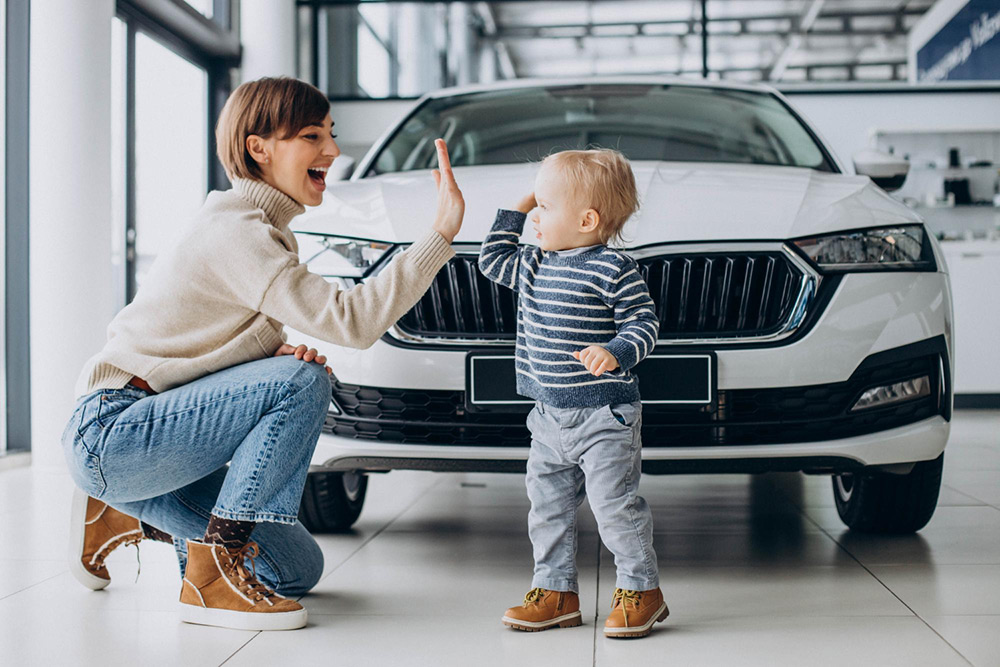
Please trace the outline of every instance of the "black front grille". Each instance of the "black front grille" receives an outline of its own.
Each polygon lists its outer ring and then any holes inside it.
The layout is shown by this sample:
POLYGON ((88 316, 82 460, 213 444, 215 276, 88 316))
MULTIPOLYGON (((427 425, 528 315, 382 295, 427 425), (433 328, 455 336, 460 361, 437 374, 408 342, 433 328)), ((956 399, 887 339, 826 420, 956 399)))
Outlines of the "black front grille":
MULTIPOLYGON (((784 388, 719 390, 717 410, 691 410, 651 404, 644 406, 642 438, 644 448, 773 444, 836 439, 880 431, 912 423, 943 412, 939 396, 939 353, 925 354, 917 357, 861 366, 847 382, 784 388), (927 374, 931 381, 931 396, 894 405, 855 412, 849 410, 863 391, 874 385, 887 384, 927 374)), ((528 447, 531 441, 522 413, 467 413, 464 392, 362 387, 334 382, 333 397, 343 414, 329 413, 324 431, 345 437, 408 444, 528 447)))
MULTIPOLYGON (((660 339, 753 337, 774 333, 787 321, 800 289, 802 273, 782 252, 754 252, 750 253, 701 253, 657 256, 638 260, 641 274, 648 284, 660 322, 660 339)), ((483 340, 514 340, 516 336, 516 294, 490 280, 479 271, 476 256, 461 255, 452 259, 438 275, 421 300, 399 320, 398 327, 410 335, 435 338, 469 338, 483 340)))

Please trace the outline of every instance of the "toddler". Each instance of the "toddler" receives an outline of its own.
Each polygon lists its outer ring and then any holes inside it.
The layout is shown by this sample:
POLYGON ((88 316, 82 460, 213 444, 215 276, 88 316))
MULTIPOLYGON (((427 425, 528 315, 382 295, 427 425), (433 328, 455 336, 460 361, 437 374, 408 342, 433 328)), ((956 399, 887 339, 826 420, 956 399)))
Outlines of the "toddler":
POLYGON ((647 287, 634 260, 606 244, 621 237, 623 225, 638 207, 634 176, 624 155, 611 149, 557 152, 542 161, 533 190, 513 211, 501 209, 480 253, 479 266, 486 277, 519 293, 516 351, 517 392, 537 402, 526 420, 532 439, 527 465, 526 487, 531 504, 528 520, 535 564, 533 584, 522 605, 508 609, 502 622, 509 627, 529 631, 581 625, 575 557, 577 549, 577 509, 587 495, 603 541, 616 558, 617 584, 604 632, 607 637, 642 637, 669 614, 659 586, 656 556, 653 550, 651 511, 639 494, 641 407, 637 378, 629 371, 655 347, 659 325, 647 287), (531 219, 539 246, 518 245, 528 213, 534 211, 531 219))

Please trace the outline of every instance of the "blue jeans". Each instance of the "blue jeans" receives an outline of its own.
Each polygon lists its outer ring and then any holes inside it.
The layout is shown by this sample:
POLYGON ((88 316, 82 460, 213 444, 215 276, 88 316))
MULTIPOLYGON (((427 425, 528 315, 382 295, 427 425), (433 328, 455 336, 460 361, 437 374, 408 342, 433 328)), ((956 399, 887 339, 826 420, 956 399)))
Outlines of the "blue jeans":
POLYGON ((579 592, 576 562, 577 542, 577 510, 586 496, 598 523, 600 536, 605 546, 614 554, 617 571, 616 587, 625 589, 650 590, 659 586, 656 556, 652 546, 652 518, 649 506, 637 492, 641 471, 641 402, 584 408, 557 408, 538 402, 528 416, 527 423, 532 439, 527 465, 526 487, 531 504, 528 519, 529 536, 532 542, 535 565, 532 586, 550 590, 579 592))
POLYGON ((331 383, 323 366, 284 356, 234 366, 157 395, 129 386, 121 389, 96 391, 80 399, 61 440, 74 482, 89 495, 174 537, 183 574, 186 559, 186 539, 201 539, 211 514, 227 519, 258 522, 251 538, 261 546, 255 569, 261 581, 284 595, 304 594, 321 578, 324 557, 314 539, 296 518, 307 472, 331 399, 331 383))

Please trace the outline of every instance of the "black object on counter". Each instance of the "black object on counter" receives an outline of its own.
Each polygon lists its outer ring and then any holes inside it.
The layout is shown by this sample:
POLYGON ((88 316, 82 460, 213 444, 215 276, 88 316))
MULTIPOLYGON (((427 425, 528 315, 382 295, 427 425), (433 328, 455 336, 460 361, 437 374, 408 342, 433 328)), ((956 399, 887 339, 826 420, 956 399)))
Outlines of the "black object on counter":
POLYGON ((959 150, 957 147, 949 148, 949 167, 955 168, 960 167, 960 163, 959 150))
POLYGON ((968 205, 972 203, 969 180, 968 178, 949 178, 944 180, 944 188, 945 198, 950 193, 954 193, 955 205, 968 205))

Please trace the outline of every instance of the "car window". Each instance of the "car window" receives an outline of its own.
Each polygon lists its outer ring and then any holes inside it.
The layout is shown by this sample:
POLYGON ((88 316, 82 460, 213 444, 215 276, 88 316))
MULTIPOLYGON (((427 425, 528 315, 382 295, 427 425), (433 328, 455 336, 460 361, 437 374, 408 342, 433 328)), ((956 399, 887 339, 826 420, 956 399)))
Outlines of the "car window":
POLYGON ((832 164, 811 133, 781 101, 770 93, 705 87, 669 85, 584 85, 490 91, 427 100, 403 123, 378 154, 366 175, 433 168, 436 164, 433 140, 439 136, 448 140, 452 163, 456 166, 520 163, 539 160, 554 151, 592 147, 618 148, 631 160, 684 161, 786 165, 833 171, 832 164))

